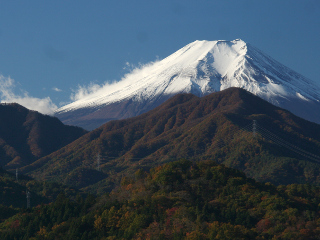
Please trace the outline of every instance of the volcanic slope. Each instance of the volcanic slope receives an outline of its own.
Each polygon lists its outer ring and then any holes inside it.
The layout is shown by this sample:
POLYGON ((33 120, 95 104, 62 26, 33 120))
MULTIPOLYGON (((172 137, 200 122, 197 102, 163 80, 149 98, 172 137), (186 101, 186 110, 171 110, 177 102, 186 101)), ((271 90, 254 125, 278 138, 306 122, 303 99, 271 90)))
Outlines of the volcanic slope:
POLYGON ((320 87, 310 80, 273 59, 255 47, 239 39, 233 41, 196 41, 189 44, 164 59, 132 72, 115 84, 106 85, 97 91, 57 110, 56 116, 66 124, 79 126, 91 130, 112 119, 122 119, 135 116, 148 111, 159 105, 174 95, 180 93, 191 93, 199 97, 231 87, 243 88, 275 105, 288 110, 297 115, 310 121, 320 123, 320 87))
POLYGON ((111 188, 113 184, 119 181, 124 173, 132 173, 141 168, 146 169, 181 158, 197 160, 212 159, 220 163, 242 170, 249 176, 261 181, 267 181, 279 184, 295 183, 299 182, 320 183, 319 163, 320 147, 320 126, 316 124, 297 117, 286 110, 279 108, 256 96, 240 88, 231 88, 200 98, 191 94, 179 94, 173 97, 158 107, 140 116, 124 120, 111 121, 83 136, 67 146, 23 168, 24 172, 38 179, 50 179, 81 188, 86 188, 97 192, 106 190, 111 188), (97 170, 97 157, 100 153, 101 172, 97 170), (254 128, 252 124, 254 119, 257 123, 254 128), (299 146, 300 152, 292 146, 299 146), (312 157, 306 153, 313 153, 312 157), (256 129, 254 135, 252 129, 256 129))
POLYGON ((0 104, 0 165, 7 169, 13 169, 22 167, 61 148, 88 132, 78 127, 64 125, 59 119, 33 111, 27 109, 18 104, 12 103, 14 104, 0 104))

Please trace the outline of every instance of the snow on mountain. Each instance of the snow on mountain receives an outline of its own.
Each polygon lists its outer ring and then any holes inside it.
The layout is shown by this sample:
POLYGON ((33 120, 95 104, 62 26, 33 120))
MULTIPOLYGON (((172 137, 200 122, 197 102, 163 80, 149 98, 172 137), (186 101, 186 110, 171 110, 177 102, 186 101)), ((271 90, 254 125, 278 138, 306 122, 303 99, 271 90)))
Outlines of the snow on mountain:
POLYGON ((115 84, 107 85, 93 93, 79 100, 65 106, 57 110, 56 114, 64 123, 77 125, 87 128, 93 128, 110 119, 119 119, 134 116, 147 111, 159 105, 167 99, 177 93, 192 93, 198 96, 202 96, 231 87, 237 87, 245 89, 257 95, 274 104, 287 109, 299 116, 320 123, 319 117, 309 112, 316 107, 320 109, 320 87, 313 82, 278 62, 251 45, 239 39, 232 41, 196 41, 191 43, 164 59, 134 71, 115 84), (97 122, 90 127, 85 126, 90 121, 97 122))

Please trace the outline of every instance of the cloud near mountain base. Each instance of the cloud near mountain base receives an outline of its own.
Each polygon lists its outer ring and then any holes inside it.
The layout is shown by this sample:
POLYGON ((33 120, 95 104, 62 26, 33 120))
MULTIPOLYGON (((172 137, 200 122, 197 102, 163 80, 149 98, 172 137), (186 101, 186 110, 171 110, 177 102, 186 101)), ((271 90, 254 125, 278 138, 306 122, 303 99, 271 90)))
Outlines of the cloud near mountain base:
POLYGON ((24 91, 20 91, 23 93, 19 95, 18 95, 13 92, 16 87, 14 79, 0 75, 0 99, 1 103, 17 103, 31 110, 34 110, 44 114, 47 114, 52 115, 54 112, 58 107, 54 104, 50 98, 51 97, 41 98, 36 98, 29 96, 28 92, 24 91))

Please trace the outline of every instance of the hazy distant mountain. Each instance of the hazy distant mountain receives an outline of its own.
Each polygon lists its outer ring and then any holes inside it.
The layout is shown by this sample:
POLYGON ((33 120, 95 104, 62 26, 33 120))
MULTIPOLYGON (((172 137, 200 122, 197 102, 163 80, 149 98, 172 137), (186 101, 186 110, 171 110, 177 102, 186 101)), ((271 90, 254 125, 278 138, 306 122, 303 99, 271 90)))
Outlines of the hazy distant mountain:
POLYGON ((232 87, 243 88, 275 105, 282 107, 301 117, 314 122, 320 123, 320 88, 310 80, 281 64, 251 45, 239 39, 232 41, 196 41, 191 43, 164 59, 149 66, 135 72, 123 80, 111 86, 104 88, 89 96, 58 109, 55 115, 65 123, 83 127, 87 129, 93 129, 112 119, 122 119, 138 115, 148 111, 159 105, 172 96, 178 93, 191 93, 197 96, 202 96, 232 87))
POLYGON ((256 96, 240 88, 231 88, 200 98, 192 94, 178 94, 156 108, 139 116, 123 120, 111 121, 81 137, 67 146, 27 166, 20 170, 38 179, 50 179, 81 188, 95 185, 95 190, 107 187, 121 178, 123 173, 132 173, 141 168, 145 169, 158 166, 162 163, 182 158, 198 160, 205 159, 212 159, 219 163, 242 170, 249 176, 261 181, 266 181, 282 184, 304 182, 320 184, 320 157, 314 157, 320 155, 320 125, 307 121, 292 114, 286 110, 279 108, 256 96), (266 129, 263 135, 259 133, 254 138, 252 124, 253 120, 257 120, 258 126, 266 129), (101 171, 96 170, 98 152, 101 156, 101 171), (302 150, 293 149, 298 145, 302 150), (307 157, 307 152, 314 154, 307 157))
POLYGON ((78 127, 64 125, 60 120, 55 117, 45 115, 27 109, 18 104, 12 103, 14 104, 0 104, 0 166, 1 166, 7 169, 12 169, 21 167, 31 163, 37 159, 49 154, 63 147, 88 132, 78 127))

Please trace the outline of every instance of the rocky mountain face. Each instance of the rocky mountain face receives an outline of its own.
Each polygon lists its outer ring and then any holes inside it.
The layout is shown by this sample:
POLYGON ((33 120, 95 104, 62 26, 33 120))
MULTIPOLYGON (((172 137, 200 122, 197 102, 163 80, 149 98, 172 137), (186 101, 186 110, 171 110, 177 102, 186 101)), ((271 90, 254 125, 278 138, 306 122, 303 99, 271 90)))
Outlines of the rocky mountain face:
POLYGON ((191 43, 164 59, 134 71, 117 83, 105 86, 94 93, 61 108, 56 112, 56 116, 66 124, 80 126, 90 130, 95 128, 110 120, 132 117, 148 111, 158 106, 174 95, 180 93, 191 93, 200 97, 232 87, 242 88, 266 100, 275 105, 286 109, 297 115, 310 121, 320 123, 320 88, 313 82, 278 62, 255 47, 238 39, 233 41, 196 41, 191 43))
POLYGON ((22 167, 63 147, 85 134, 87 131, 78 127, 64 125, 60 120, 55 117, 45 115, 27 109, 18 104, 12 103, 14 104, 0 104, 0 165, 7 169, 13 169, 22 167))

